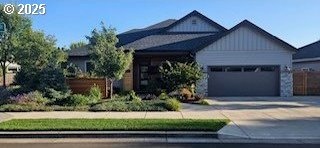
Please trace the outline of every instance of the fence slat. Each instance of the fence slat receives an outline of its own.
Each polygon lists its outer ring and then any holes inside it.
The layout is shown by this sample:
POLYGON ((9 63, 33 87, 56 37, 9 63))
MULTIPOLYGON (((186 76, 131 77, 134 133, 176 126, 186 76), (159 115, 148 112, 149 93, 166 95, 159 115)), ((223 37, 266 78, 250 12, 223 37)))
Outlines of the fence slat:
POLYGON ((294 95, 320 95, 320 72, 294 72, 293 75, 293 90, 294 95))
POLYGON ((89 91, 91 87, 95 85, 99 86, 101 92, 103 96, 103 98, 107 98, 108 96, 108 92, 105 90, 110 90, 107 88, 109 88, 108 84, 104 78, 67 78, 66 81, 69 87, 73 93, 84 94, 85 94, 89 91))

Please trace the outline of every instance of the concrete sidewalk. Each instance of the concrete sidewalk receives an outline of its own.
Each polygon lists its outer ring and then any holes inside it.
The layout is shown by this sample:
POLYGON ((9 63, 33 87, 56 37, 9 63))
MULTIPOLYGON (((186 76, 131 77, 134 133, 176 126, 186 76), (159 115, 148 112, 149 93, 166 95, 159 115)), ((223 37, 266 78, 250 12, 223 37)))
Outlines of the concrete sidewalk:
POLYGON ((1 113, 0 116, 3 116, 10 117, 10 119, 34 119, 55 118, 61 119, 76 118, 87 118, 91 119, 96 118, 110 118, 123 119, 127 118, 146 119, 228 119, 219 112, 221 111, 216 111, 212 110, 210 111, 191 111, 169 112, 78 112, 64 111, 42 112, 11 112, 1 113))

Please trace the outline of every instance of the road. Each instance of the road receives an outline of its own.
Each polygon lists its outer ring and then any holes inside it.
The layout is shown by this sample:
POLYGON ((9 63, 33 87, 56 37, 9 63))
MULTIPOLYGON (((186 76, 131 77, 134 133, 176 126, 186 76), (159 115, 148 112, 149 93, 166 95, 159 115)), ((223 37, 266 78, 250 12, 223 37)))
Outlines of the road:
POLYGON ((211 143, 189 144, 191 143, 183 144, 177 144, 155 143, 50 143, 40 143, 36 144, 28 143, 15 144, 11 143, 9 144, 5 144, 1 143, 0 148, 54 148, 152 148, 164 148, 162 147, 169 148, 275 148, 279 147, 284 148, 319 148, 320 144, 316 145, 316 144, 311 145, 311 144, 305 145, 307 144, 264 144, 252 143, 248 144, 244 143, 211 143))

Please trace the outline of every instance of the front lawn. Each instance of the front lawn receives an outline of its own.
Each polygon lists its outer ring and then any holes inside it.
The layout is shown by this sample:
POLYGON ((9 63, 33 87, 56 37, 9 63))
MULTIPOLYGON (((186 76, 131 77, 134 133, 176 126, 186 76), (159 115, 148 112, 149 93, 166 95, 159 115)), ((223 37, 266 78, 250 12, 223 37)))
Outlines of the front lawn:
POLYGON ((0 130, 3 131, 209 131, 216 132, 224 126, 229 122, 228 120, 206 119, 197 119, 199 120, 191 119, 14 119, 0 123, 0 130))

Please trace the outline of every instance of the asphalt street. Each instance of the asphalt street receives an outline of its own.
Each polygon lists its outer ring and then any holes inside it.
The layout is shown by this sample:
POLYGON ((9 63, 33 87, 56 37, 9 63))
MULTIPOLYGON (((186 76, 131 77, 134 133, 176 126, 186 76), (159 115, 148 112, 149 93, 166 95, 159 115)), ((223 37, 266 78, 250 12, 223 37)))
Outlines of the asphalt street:
POLYGON ((320 144, 286 144, 254 143, 201 143, 197 144, 193 143, 175 143, 177 144, 171 143, 25 143, 17 144, 11 143, 3 144, 3 142, 0 146, 2 148, 319 148, 320 144))

